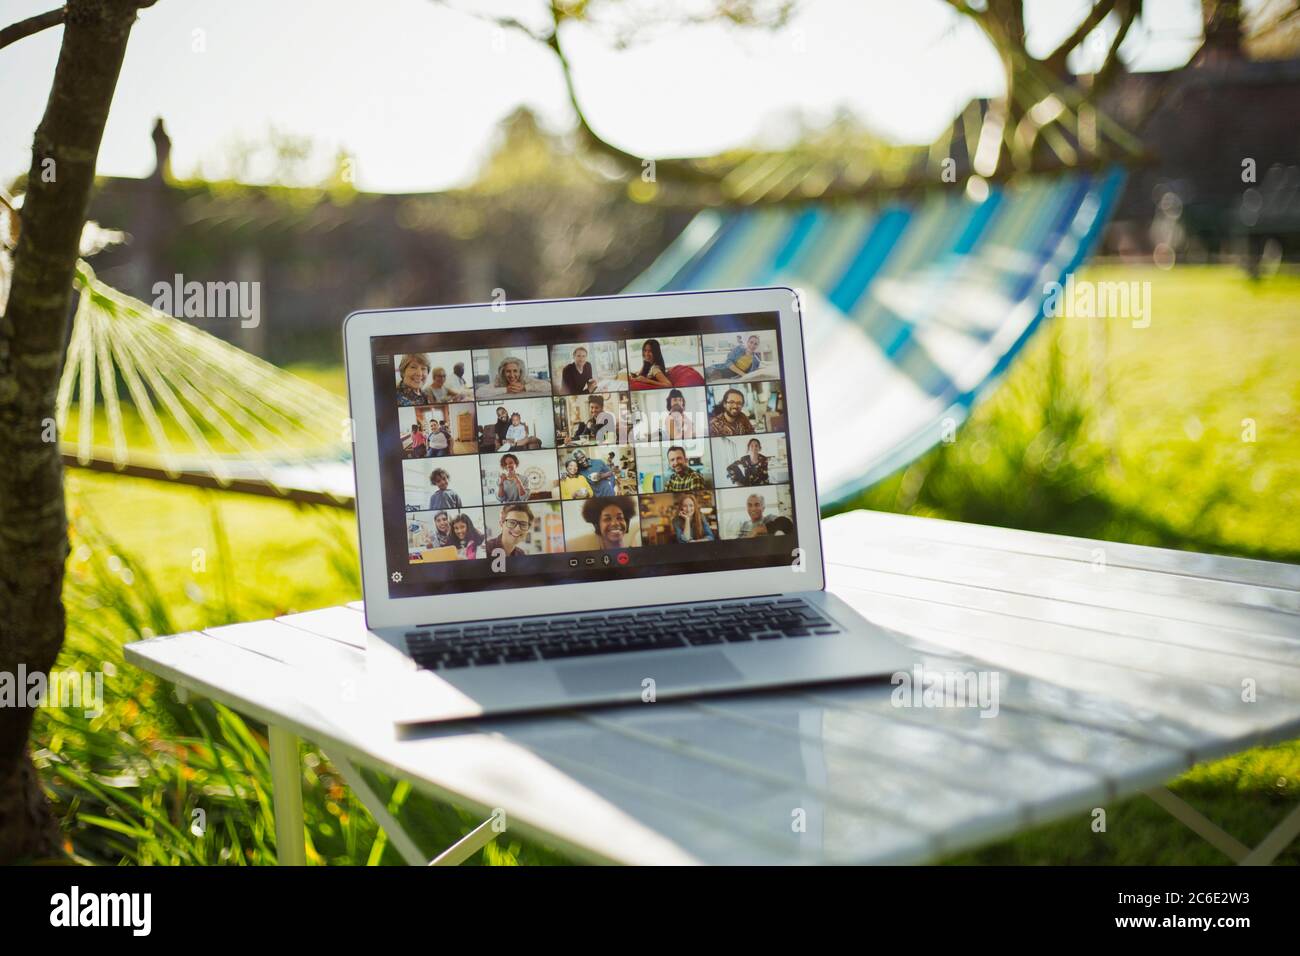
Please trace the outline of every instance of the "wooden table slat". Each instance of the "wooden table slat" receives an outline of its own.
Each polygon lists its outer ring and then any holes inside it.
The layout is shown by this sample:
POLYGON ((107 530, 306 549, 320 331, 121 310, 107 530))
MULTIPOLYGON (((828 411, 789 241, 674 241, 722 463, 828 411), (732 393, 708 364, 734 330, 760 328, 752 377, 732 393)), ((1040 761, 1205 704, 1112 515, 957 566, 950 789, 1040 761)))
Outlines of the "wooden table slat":
POLYGON ((1154 746, 1109 733, 1101 728, 1055 719, 1052 715, 1009 710, 995 720, 980 720, 978 714, 966 708, 897 710, 882 713, 841 689, 810 689, 806 698, 836 713, 859 712, 874 733, 878 724, 890 728, 893 739, 909 741, 908 731, 973 744, 997 756, 993 766, 1004 766, 1012 773, 1020 760, 1053 761, 1065 771, 1087 771, 1096 782, 1073 790, 1058 784, 1034 791, 1034 802, 1028 805, 1030 819, 1041 820, 1075 809, 1108 801, 1116 795, 1167 780, 1188 768, 1193 762, 1190 752, 1154 746))
POLYGON ((1053 816, 1082 801, 1104 801, 1108 789, 1104 778, 1085 767, 1043 762, 1033 754, 991 750, 979 741, 935 734, 901 721, 874 719, 870 714, 802 698, 783 697, 727 700, 699 704, 702 713, 724 720, 755 722, 780 735, 796 737, 807 746, 818 747, 839 758, 839 764, 871 778, 884 768, 910 775, 930 786, 981 794, 1012 803, 1026 820, 1053 816))
POLYGON ((323 636, 289 626, 275 619, 206 629, 204 633, 215 640, 232 644, 315 674, 347 676, 365 668, 365 652, 347 643, 321 638, 323 636))
POLYGON ((1049 683, 1059 683, 1100 696, 1119 696, 1138 702, 1155 717, 1162 717, 1178 725, 1192 726, 1203 734, 1199 742, 1190 744, 1191 753, 1205 754, 1205 745, 1217 740, 1250 741, 1271 727, 1291 728, 1300 717, 1300 704, 1289 698, 1265 695, 1247 704, 1235 690, 1205 683, 1175 680, 1158 671, 1148 672, 1088 658, 1071 657, 1021 644, 930 627, 922 627, 900 620, 891 622, 907 628, 906 633, 923 637, 925 641, 979 658, 987 664, 1027 674, 1049 683))
POLYGON ((980 544, 998 551, 1067 559, 1089 564, 1097 547, 1105 549, 1108 564, 1164 574, 1203 577, 1218 581, 1232 581, 1255 586, 1300 590, 1300 565, 1137 545, 905 515, 860 510, 841 514, 823 522, 823 534, 837 536, 834 551, 842 555, 850 554, 861 543, 864 532, 875 540, 913 538, 929 541, 980 544))
POLYGON ((1037 585, 1049 582, 1059 591, 1063 585, 1078 589, 1080 599, 1091 595, 1127 608, 1134 597, 1158 598, 1171 615, 1207 605, 1252 608, 1292 615, 1300 613, 1300 591, 1135 569, 1109 563, 1104 547, 1093 552, 1105 560, 1084 562, 1071 558, 1044 557, 997 550, 986 546, 950 541, 924 541, 911 538, 874 538, 861 542, 844 563, 883 570, 917 572, 929 577, 939 570, 944 577, 1032 593, 1037 585))
MULTIPOLYGON (((620 709, 585 716, 599 726, 672 752, 698 766, 713 765, 733 780, 749 776, 768 781, 773 787, 811 792, 828 805, 867 817, 879 816, 894 823, 934 835, 958 827, 974 826, 995 829, 1022 818, 1019 806, 970 790, 936 788, 929 782, 893 767, 874 765, 871 773, 843 773, 832 790, 807 781, 802 746, 758 726, 703 720, 683 707, 657 705, 647 710, 620 709)), ((841 753, 840 768, 863 769, 860 759, 841 753)))
POLYGON ((306 631, 361 649, 365 649, 367 641, 364 615, 351 605, 343 605, 283 616, 275 619, 279 623, 306 631))
MULTIPOLYGON (((697 786, 687 786, 675 775, 629 777, 621 768, 611 769, 592 759, 589 748, 577 738, 529 734, 526 742, 514 736, 511 740, 566 771, 572 778, 665 834, 674 834, 702 862, 742 864, 803 863, 825 862, 825 851, 819 842, 798 831, 775 824, 787 807, 799 805, 799 795, 760 787, 737 796, 740 788, 730 788, 726 794, 728 801, 710 805, 699 802, 697 786), (694 824, 689 830, 683 825, 687 820, 694 824)), ((931 850, 923 835, 877 824, 862 837, 879 851, 901 862, 922 858, 931 850)), ((653 762, 659 758, 658 752, 647 755, 653 762)))
POLYGON ((1091 661, 1150 675, 1159 675, 1172 684, 1190 682, 1241 691, 1245 680, 1253 681, 1261 702, 1274 698, 1300 699, 1300 668, 1257 660, 1250 660, 1207 649, 1154 642, 1048 622, 1029 621, 976 608, 961 608, 922 599, 853 589, 839 592, 874 621, 895 631, 941 642, 946 647, 962 648, 964 638, 972 649, 984 640, 1024 648, 1038 656, 1046 652, 1073 661, 1091 661))
MULTIPOLYGON (((612 712, 606 709, 584 722, 543 726, 533 723, 504 731, 510 739, 552 759, 563 758, 577 778, 588 781, 587 770, 620 780, 638 792, 657 795, 666 802, 695 810, 702 804, 723 810, 730 825, 757 835, 768 847, 782 847, 792 860, 824 856, 828 851, 812 838, 793 829, 794 812, 801 809, 810 820, 826 810, 825 771, 816 754, 810 764, 793 773, 787 767, 771 772, 745 773, 729 758, 645 732, 636 732, 618 722, 607 724, 612 712)), ((852 829, 858 844, 846 853, 858 860, 869 852, 877 859, 901 862, 923 859, 935 852, 934 828, 917 827, 877 814, 851 801, 832 801, 841 826, 852 829)), ((676 723, 697 723, 701 717, 684 704, 654 704, 661 717, 676 723)), ((798 746, 784 749, 787 760, 798 760, 798 746)))
POLYGON ((1072 571, 1079 581, 1050 576, 1044 568, 1040 574, 1014 573, 1000 566, 995 555, 980 564, 963 565, 948 558, 945 547, 928 558, 901 554, 891 557, 883 548, 854 555, 853 563, 837 563, 828 569, 829 574, 855 570, 887 574, 935 585, 962 584, 998 593, 1059 601, 1066 605, 1109 609, 1121 613, 1138 613, 1148 617, 1162 617, 1181 624, 1215 626, 1293 640, 1300 625, 1300 614, 1273 607, 1218 602, 1198 597, 1172 596, 1108 586, 1106 575, 1111 572, 1072 571))
POLYGON ((989 590, 962 583, 929 580, 893 573, 840 566, 830 571, 827 579, 838 587, 909 600, 920 600, 959 614, 969 610, 998 615, 1027 624, 1069 628, 1102 636, 1152 644, 1151 653, 1159 653, 1165 648, 1196 650, 1293 669, 1300 668, 1300 640, 1193 622, 1174 621, 1137 612, 1124 611, 989 590))

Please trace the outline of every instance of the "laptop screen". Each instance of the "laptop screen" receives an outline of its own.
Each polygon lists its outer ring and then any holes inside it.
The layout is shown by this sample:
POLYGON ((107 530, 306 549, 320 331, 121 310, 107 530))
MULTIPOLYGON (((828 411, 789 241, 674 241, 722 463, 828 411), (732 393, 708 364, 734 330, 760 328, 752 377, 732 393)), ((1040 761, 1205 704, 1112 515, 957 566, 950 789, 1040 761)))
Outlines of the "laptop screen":
POLYGON ((380 479, 390 597, 395 598, 646 576, 789 566, 797 549, 779 314, 770 312, 494 330, 453 331, 372 338, 380 460, 380 479))

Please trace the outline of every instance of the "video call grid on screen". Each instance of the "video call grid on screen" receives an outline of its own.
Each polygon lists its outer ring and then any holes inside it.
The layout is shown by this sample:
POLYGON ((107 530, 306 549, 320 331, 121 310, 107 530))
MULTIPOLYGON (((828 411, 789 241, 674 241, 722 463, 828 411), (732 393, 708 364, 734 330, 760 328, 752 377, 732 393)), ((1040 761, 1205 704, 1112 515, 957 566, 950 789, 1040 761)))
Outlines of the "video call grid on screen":
POLYGON ((517 329, 446 332, 372 338, 382 497, 391 598, 655 575, 774 567, 792 562, 797 543, 778 313, 766 312, 517 329))

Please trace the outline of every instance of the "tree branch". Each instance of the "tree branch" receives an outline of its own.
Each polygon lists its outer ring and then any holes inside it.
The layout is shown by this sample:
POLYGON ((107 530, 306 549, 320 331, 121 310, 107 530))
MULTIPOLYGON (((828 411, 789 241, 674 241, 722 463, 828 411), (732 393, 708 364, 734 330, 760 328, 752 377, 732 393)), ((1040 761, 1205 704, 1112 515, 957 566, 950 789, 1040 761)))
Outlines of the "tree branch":
POLYGON ((1096 72, 1089 95, 1089 99, 1094 99, 1109 86, 1122 63, 1119 57, 1118 52, 1136 18, 1142 13, 1143 0, 1120 0, 1124 8, 1120 25, 1100 68, 1096 72))
MULTIPOLYGON (((547 6, 551 21, 548 28, 542 31, 536 30, 514 17, 485 14, 463 9, 459 11, 503 29, 521 33, 552 51, 561 68, 568 100, 576 118, 578 134, 586 147, 614 161, 629 176, 640 176, 643 171, 643 164, 652 157, 641 157, 620 149, 595 132, 579 100, 571 64, 560 39, 560 27, 565 21, 578 18, 566 10, 561 0, 552 0, 547 6)), ((689 160, 654 158, 656 178, 699 186, 718 187, 726 173, 705 170, 689 160)), ((783 4, 771 22, 775 25, 784 22, 793 6, 793 1, 783 4)), ((733 23, 745 19, 741 13, 733 9, 727 16, 733 23)))
POLYGON ((1059 73, 1063 73, 1068 55, 1081 44, 1092 31, 1111 13, 1115 6, 1115 0, 1098 0, 1091 9, 1089 13, 1072 34, 1042 61, 1059 73))
POLYGON ((64 22, 65 9, 63 7, 33 16, 0 29, 0 49, 26 37, 64 22))
POLYGON ((977 10, 962 0, 946 0, 949 6, 953 7, 955 11, 961 14, 977 20, 982 15, 982 11, 977 10))
MULTIPOLYGON (((548 47, 553 51, 561 66, 569 101, 577 119, 579 131, 585 143, 594 150, 614 160, 631 174, 637 175, 641 173, 646 157, 640 157, 619 148, 598 135, 591 126, 578 98, 571 66, 560 40, 559 28, 565 15, 553 1, 550 6, 554 25, 545 40, 548 47)), ((717 185, 722 177, 708 172, 684 160, 672 159, 655 160, 656 176, 660 175, 696 184, 717 185)))

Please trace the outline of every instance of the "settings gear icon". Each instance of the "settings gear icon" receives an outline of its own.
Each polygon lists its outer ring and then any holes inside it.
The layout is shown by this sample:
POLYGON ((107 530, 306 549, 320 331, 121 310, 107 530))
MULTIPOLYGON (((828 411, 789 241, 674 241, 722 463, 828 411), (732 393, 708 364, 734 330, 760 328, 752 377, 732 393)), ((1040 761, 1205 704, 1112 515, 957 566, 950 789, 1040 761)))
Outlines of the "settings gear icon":
POLYGON ((399 583, 403 580, 403 576, 401 572, 393 572, 391 575, 391 579, 393 583, 399 583))

